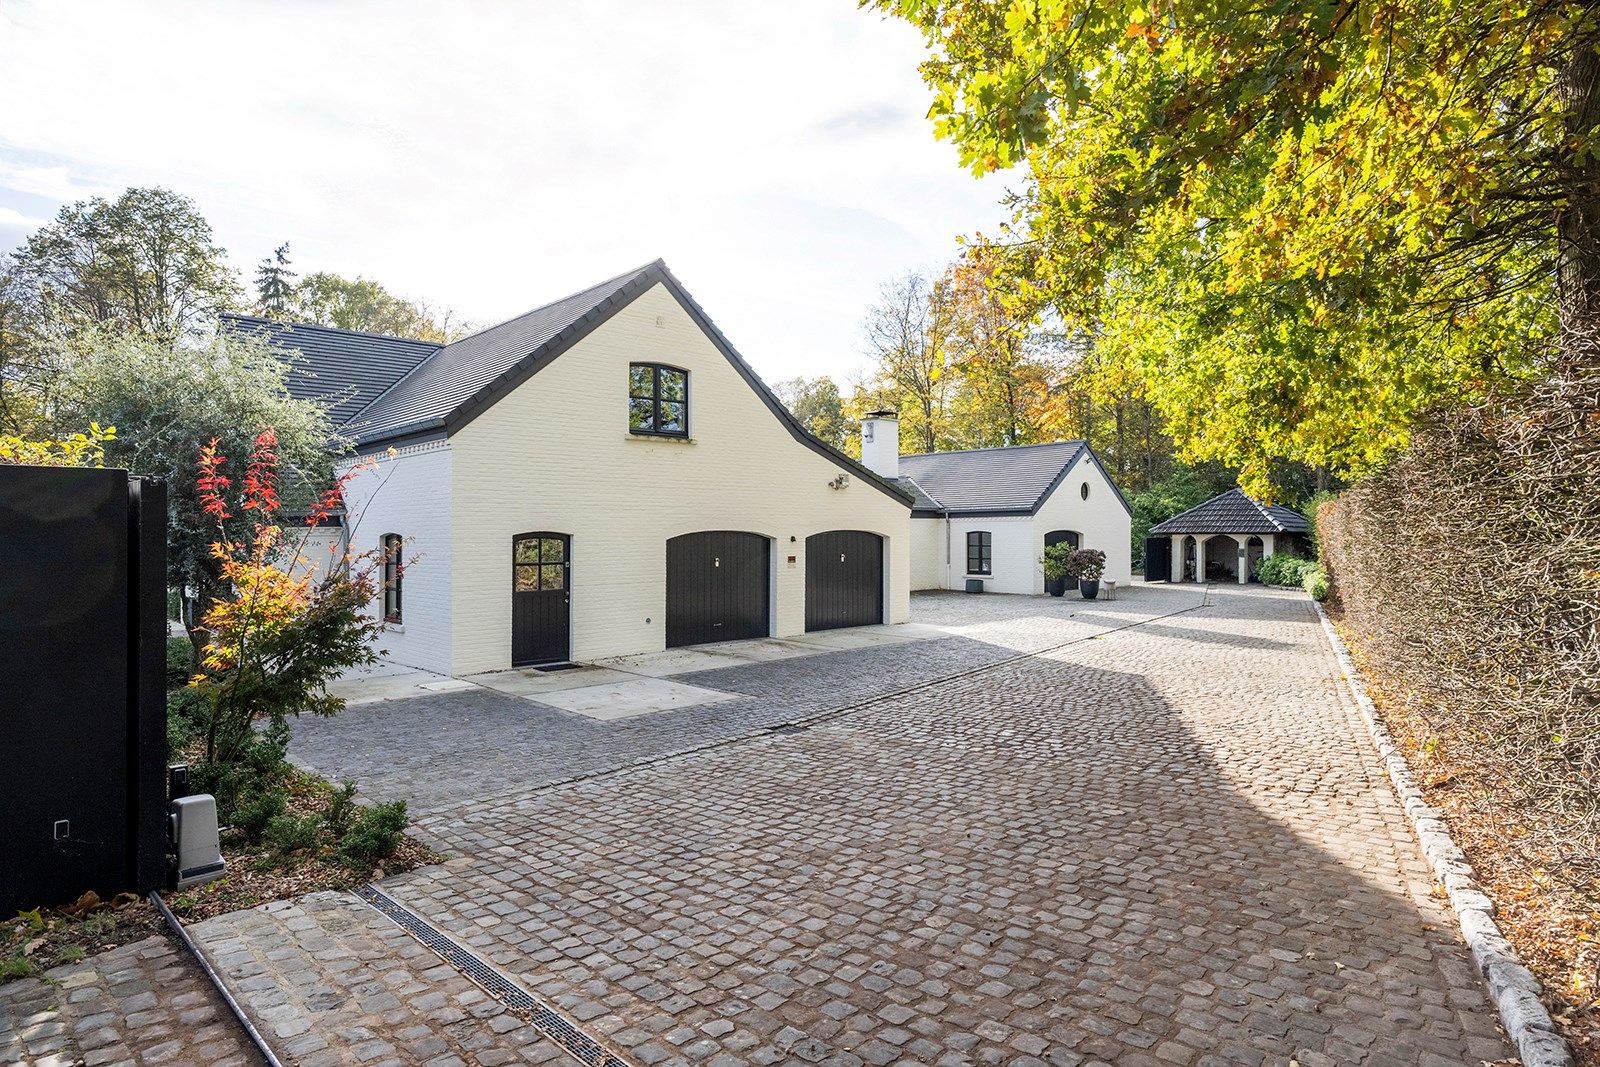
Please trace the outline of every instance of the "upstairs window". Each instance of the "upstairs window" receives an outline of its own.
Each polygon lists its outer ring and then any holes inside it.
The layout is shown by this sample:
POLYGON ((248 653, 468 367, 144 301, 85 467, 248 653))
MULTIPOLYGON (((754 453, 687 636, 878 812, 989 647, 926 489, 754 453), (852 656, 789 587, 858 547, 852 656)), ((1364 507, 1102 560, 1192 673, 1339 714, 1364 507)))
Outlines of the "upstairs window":
POLYGON ((640 434, 688 437, 687 371, 663 365, 636 363, 629 366, 629 432, 640 434))
POLYGON ((402 624, 403 540, 399 534, 384 534, 381 541, 382 550, 383 616, 385 623, 402 624))
POLYGON ((991 574, 992 548, 992 536, 990 531, 969 531, 967 535, 967 574, 986 575, 991 574))

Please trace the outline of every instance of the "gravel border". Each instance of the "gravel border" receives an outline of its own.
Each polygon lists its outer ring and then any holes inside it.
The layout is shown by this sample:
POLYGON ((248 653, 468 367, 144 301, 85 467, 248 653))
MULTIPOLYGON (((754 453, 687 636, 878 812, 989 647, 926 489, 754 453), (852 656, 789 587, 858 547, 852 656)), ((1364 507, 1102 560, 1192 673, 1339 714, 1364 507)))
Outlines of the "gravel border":
POLYGON ((1444 886, 1472 958, 1485 979, 1507 1033, 1517 1049, 1525 1067, 1572 1067, 1573 1055, 1538 996, 1543 986, 1524 964, 1495 921, 1496 906, 1476 879, 1474 869, 1451 837, 1440 812, 1426 803, 1404 756, 1395 743, 1366 690, 1362 677, 1321 603, 1312 601, 1350 691, 1436 877, 1444 886))

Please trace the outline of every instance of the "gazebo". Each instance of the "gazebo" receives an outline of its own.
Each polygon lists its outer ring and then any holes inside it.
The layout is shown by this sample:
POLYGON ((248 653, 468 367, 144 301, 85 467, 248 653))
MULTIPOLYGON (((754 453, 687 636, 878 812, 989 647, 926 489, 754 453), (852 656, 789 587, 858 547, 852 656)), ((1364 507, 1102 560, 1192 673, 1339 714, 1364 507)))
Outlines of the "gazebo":
POLYGON ((1310 525, 1302 514, 1284 506, 1261 504, 1236 487, 1152 527, 1146 540, 1144 578, 1148 581, 1235 581, 1242 584, 1253 580, 1255 568, 1263 558, 1280 553, 1310 556, 1310 525))

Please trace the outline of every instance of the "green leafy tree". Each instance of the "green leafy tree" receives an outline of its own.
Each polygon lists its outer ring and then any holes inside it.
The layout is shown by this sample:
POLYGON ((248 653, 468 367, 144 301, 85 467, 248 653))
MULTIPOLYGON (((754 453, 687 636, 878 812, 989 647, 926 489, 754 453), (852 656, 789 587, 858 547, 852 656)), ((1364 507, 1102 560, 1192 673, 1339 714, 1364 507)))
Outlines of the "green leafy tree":
POLYGON ((1131 532, 1133 555, 1136 560, 1142 559, 1145 541, 1152 527, 1233 487, 1235 481, 1233 473, 1214 463, 1197 467, 1178 466, 1168 476, 1144 490, 1132 495, 1129 502, 1132 510, 1131 532))
POLYGON ((882 286, 879 300, 868 312, 863 328, 870 353, 876 361, 872 376, 857 389, 857 406, 878 407, 898 411, 907 448, 928 452, 950 447, 949 403, 954 376, 951 351, 954 323, 954 304, 947 281, 910 272, 882 286))
POLYGON ((63 206, 55 220, 34 232, 14 254, 17 272, 32 292, 33 314, 72 333, 88 326, 147 337, 170 344, 197 331, 219 312, 235 306, 240 293, 237 281, 207 222, 192 200, 163 188, 130 188, 114 200, 95 198, 63 206))
POLYGON ((845 416, 843 400, 837 383, 826 375, 814 378, 797 377, 777 384, 774 391, 792 414, 817 438, 834 447, 842 449, 847 441, 849 426, 845 416))
POLYGON ((276 319, 288 318, 295 295, 294 279, 297 275, 290 269, 289 244, 285 242, 276 249, 272 255, 263 259, 257 268, 255 279, 257 298, 257 310, 265 317, 276 319))
MULTIPOLYGON (((163 343, 147 337, 113 335, 92 331, 81 338, 56 383, 56 420, 65 426, 116 426, 116 438, 104 444, 106 465, 167 477, 170 514, 168 560, 170 584, 193 591, 197 610, 185 614, 191 624, 223 595, 220 567, 210 548, 218 538, 218 523, 205 512, 197 463, 204 448, 213 440, 228 459, 221 470, 237 483, 243 478, 258 432, 272 427, 286 507, 308 509, 331 477, 330 442, 337 441, 322 405, 290 397, 285 388, 286 365, 261 340, 221 331, 204 342, 163 343)), ((247 514, 233 514, 222 525, 227 541, 248 540, 247 514)))
POLYGON ((462 335, 466 327, 448 310, 437 312, 424 303, 408 301, 393 294, 378 282, 358 277, 353 279, 326 272, 318 272, 306 276, 296 287, 289 318, 342 329, 363 331, 445 343, 462 335))
POLYGON ((1022 167, 1013 224, 993 238, 1007 295, 1024 307, 1046 302, 1095 331, 1102 354, 1138 377, 1186 455, 1238 465, 1247 489, 1270 494, 1274 461, 1288 459, 1344 474, 1370 468, 1399 448, 1420 411, 1484 395, 1495 383, 1592 356, 1600 291, 1599 13, 1593 4, 1540 0, 1522 4, 1404 0, 1265 5, 1229 0, 1082 4, 1063 0, 868 0, 922 29, 932 53, 922 72, 935 91, 932 118, 975 172, 1022 167))

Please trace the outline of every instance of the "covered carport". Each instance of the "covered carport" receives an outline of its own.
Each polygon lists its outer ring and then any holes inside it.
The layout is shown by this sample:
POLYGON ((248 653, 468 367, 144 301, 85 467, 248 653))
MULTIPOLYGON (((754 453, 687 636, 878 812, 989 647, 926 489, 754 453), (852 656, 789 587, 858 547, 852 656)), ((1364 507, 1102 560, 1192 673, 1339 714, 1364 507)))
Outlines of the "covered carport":
POLYGON ((1252 582, 1262 559, 1282 552, 1309 558, 1312 549, 1310 526, 1303 514, 1281 505, 1262 504, 1236 487, 1151 528, 1146 544, 1146 561, 1166 559, 1165 573, 1147 566, 1146 581, 1219 581, 1243 583, 1252 582))

